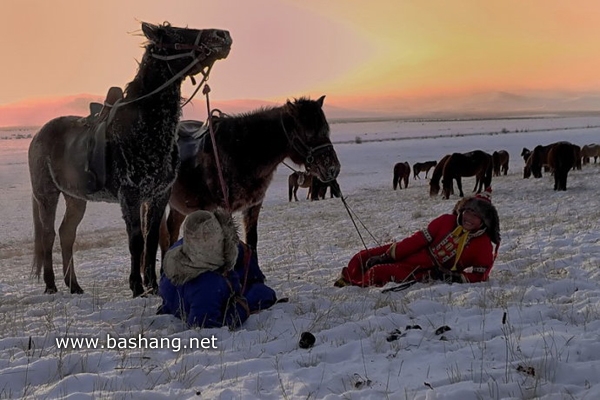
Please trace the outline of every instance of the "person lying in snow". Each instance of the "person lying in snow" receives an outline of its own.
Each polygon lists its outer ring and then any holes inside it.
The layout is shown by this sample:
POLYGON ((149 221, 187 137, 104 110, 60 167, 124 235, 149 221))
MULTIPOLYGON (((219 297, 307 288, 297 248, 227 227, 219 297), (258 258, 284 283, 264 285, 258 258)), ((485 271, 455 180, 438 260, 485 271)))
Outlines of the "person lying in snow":
POLYGON ((166 252, 163 262, 163 272, 159 286, 159 293, 163 300, 158 314, 171 314, 187 322, 188 326, 209 328, 227 326, 233 329, 240 326, 251 314, 272 306, 277 300, 274 290, 264 284, 265 277, 259 267, 256 254, 250 247, 239 240, 236 227, 230 214, 220 210, 213 212, 201 210, 189 215, 184 224, 183 238, 176 243, 166 252))
POLYGON ((433 279, 455 282, 479 282, 487 280, 495 259, 500 241, 498 212, 491 202, 491 187, 481 194, 459 200, 451 214, 444 214, 433 220, 426 228, 398 242, 362 251, 353 256, 348 265, 342 269, 341 277, 333 285, 340 287, 349 285, 366 286, 382 286, 389 282, 423 281, 433 279), (494 251, 492 243, 496 245, 494 251))

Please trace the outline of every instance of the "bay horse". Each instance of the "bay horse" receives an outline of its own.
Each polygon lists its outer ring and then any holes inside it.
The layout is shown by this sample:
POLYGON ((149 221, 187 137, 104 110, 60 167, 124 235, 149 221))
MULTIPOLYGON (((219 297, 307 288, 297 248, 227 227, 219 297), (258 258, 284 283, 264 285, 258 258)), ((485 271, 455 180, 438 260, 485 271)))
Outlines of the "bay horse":
POLYGON ((581 156, 583 160, 582 160, 584 165, 591 163, 591 158, 595 159, 594 160, 594 163, 598 163, 597 162, 598 157, 600 157, 600 145, 596 144, 588 144, 581 147, 581 156))
POLYGON ((300 187, 309 189, 307 195, 307 200, 311 194, 312 185, 313 181, 311 173, 306 172, 296 171, 289 175, 288 180, 288 186, 289 202, 291 202, 293 197, 298 202, 297 192, 300 187))
POLYGON ((494 151, 492 155, 493 167, 493 176, 500 176, 501 172, 506 176, 508 171, 509 165, 509 157, 510 159, 509 153, 505 150, 498 151, 494 151))
POLYGON ((393 189, 396 190, 398 186, 402 190, 402 181, 404 181, 405 188, 407 188, 411 171, 410 166, 408 162, 400 162, 395 164, 393 171, 393 189))
POLYGON ((429 161, 422 163, 418 162, 413 164, 413 169, 414 179, 420 178, 419 174, 424 171, 426 173, 425 177, 427 180, 427 175, 430 169, 436 166, 437 165, 437 161, 433 160, 435 161, 429 161))
POLYGON ((462 177, 476 176, 476 182, 473 191, 480 193, 484 188, 486 189, 491 186, 493 164, 491 155, 481 150, 476 150, 466 153, 453 153, 445 163, 442 175, 442 192, 443 198, 448 199, 453 188, 453 180, 456 180, 457 186, 459 190, 459 196, 464 197, 462 186, 462 177))
POLYGON ((34 256, 32 266, 38 277, 42 269, 47 293, 57 292, 52 262, 52 249, 56 234, 54 224, 58 200, 61 192, 65 200, 66 209, 59 231, 62 256, 64 280, 72 293, 83 293, 75 274, 73 258, 73 246, 76 236, 76 230, 85 213, 87 201, 119 202, 126 226, 131 262, 129 285, 134 297, 144 294, 144 285, 156 292, 157 282, 155 266, 160 224, 179 165, 179 159, 175 137, 180 116, 181 84, 184 79, 202 73, 206 77, 214 62, 228 56, 232 42, 229 31, 213 29, 200 30, 174 27, 169 24, 155 25, 142 22, 142 32, 148 40, 136 76, 126 87, 124 97, 116 102, 109 111, 96 117, 62 116, 47 122, 34 137, 29 148, 28 159, 32 188, 34 233, 34 256))
POLYGON ((569 142, 562 141, 552 144, 548 152, 548 163, 554 174, 554 191, 567 191, 567 179, 569 171, 576 165, 578 150, 574 147, 579 147, 569 142))
POLYGON ((204 135, 191 164, 183 161, 171 193, 169 217, 161 229, 161 248, 163 252, 178 239, 180 227, 186 215, 201 209, 212 210, 218 207, 226 208, 228 203, 231 212, 242 211, 245 242, 256 250, 258 239, 257 230, 259 213, 267 190, 277 167, 286 157, 299 165, 304 165, 307 172, 324 182, 329 182, 338 176, 340 169, 339 161, 330 139, 330 129, 322 108, 325 95, 316 100, 302 98, 287 102, 282 106, 267 108, 235 116, 224 116, 216 119, 214 125, 215 140, 226 188, 227 202, 220 184, 210 135, 204 135))
POLYGON ((430 196, 433 197, 438 195, 440 191, 440 182, 445 164, 451 155, 449 154, 442 157, 435 167, 433 173, 432 171, 432 176, 429 183, 430 189, 430 196))

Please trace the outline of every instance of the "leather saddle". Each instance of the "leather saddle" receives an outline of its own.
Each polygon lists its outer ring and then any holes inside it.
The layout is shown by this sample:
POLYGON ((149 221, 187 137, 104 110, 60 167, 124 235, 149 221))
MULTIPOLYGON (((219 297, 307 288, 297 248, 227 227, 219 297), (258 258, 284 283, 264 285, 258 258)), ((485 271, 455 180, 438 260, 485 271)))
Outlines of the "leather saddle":
POLYGON ((83 188, 87 194, 92 194, 104 188, 106 183, 106 128, 111 118, 110 112, 117 103, 123 99, 123 90, 119 87, 111 87, 108 91, 104 104, 96 103, 90 103, 90 115, 82 120, 87 128, 87 131, 80 135, 79 140, 71 142, 69 151, 76 159, 75 164, 84 166, 84 182, 82 182, 83 188))
MULTIPOLYGON (((179 123, 177 130, 178 135, 177 140, 181 164, 187 167, 195 168, 198 164, 198 160, 197 156, 201 148, 204 149, 207 144, 206 138, 209 131, 209 124, 204 122, 193 120, 184 120, 179 123)), ((213 119, 213 123, 217 121, 217 117, 213 119)), ((212 127, 216 129, 216 125, 212 127)))

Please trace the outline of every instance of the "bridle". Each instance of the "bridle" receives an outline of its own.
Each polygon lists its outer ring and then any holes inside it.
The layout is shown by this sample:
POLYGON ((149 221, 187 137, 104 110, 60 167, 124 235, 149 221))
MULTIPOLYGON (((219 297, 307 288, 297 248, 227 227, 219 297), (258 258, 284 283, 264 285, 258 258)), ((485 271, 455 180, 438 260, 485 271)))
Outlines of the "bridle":
MULTIPOLYGON (((182 43, 167 44, 159 43, 154 44, 157 48, 183 50, 191 50, 190 52, 171 55, 167 56, 157 54, 151 52, 151 57, 164 61, 168 61, 186 57, 191 57, 192 61, 184 68, 160 86, 151 92, 137 98, 128 101, 118 100, 113 104, 107 120, 107 125, 113 119, 117 109, 122 106, 130 104, 151 96, 161 91, 183 76, 197 64, 207 58, 213 51, 204 44, 199 44, 200 39, 202 34, 202 30, 200 30, 193 45, 182 43), (203 54, 196 55, 196 51, 204 50, 203 54)), ((209 74, 213 64, 199 71, 204 76, 200 84, 189 99, 179 107, 181 108, 192 99, 204 82, 208 80, 209 74)))
POLYGON ((288 131, 285 126, 282 115, 280 122, 287 139, 293 149, 305 159, 305 163, 308 168, 314 163, 315 156, 324 151, 328 148, 334 146, 331 142, 312 147, 307 145, 303 140, 296 135, 292 136, 288 131))

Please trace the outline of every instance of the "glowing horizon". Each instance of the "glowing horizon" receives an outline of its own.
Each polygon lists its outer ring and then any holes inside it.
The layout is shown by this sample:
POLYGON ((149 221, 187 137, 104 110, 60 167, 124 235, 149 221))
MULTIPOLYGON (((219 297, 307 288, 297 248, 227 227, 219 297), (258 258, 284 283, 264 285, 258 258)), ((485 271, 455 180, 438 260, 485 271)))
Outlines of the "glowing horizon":
MULTIPOLYGON (((142 52, 143 37, 139 36, 139 21, 159 22, 168 21, 177 26, 214 27, 230 30, 234 43, 230 57, 216 63, 210 78, 213 98, 222 100, 253 99, 276 101, 306 95, 314 97, 327 93, 328 101, 338 104, 360 105, 361 99, 383 103, 390 98, 420 99, 488 92, 600 92, 600 55, 597 50, 600 46, 600 3, 584 0, 574 6, 558 0, 483 2, 476 0, 430 0, 418 3, 384 0, 365 3, 354 0, 309 1, 275 0, 200 2, 193 0, 182 0, 167 7, 159 0, 106 1, 99 3, 59 0, 50 3, 40 0, 24 0, 17 2, 0 2, 0 12, 7 17, 0 29, 6 61, 0 66, 0 106, 25 104, 36 99, 67 97, 87 93, 102 96, 111 85, 123 86, 134 77, 142 52)), ((186 81, 183 94, 188 96, 194 88, 186 81)))

